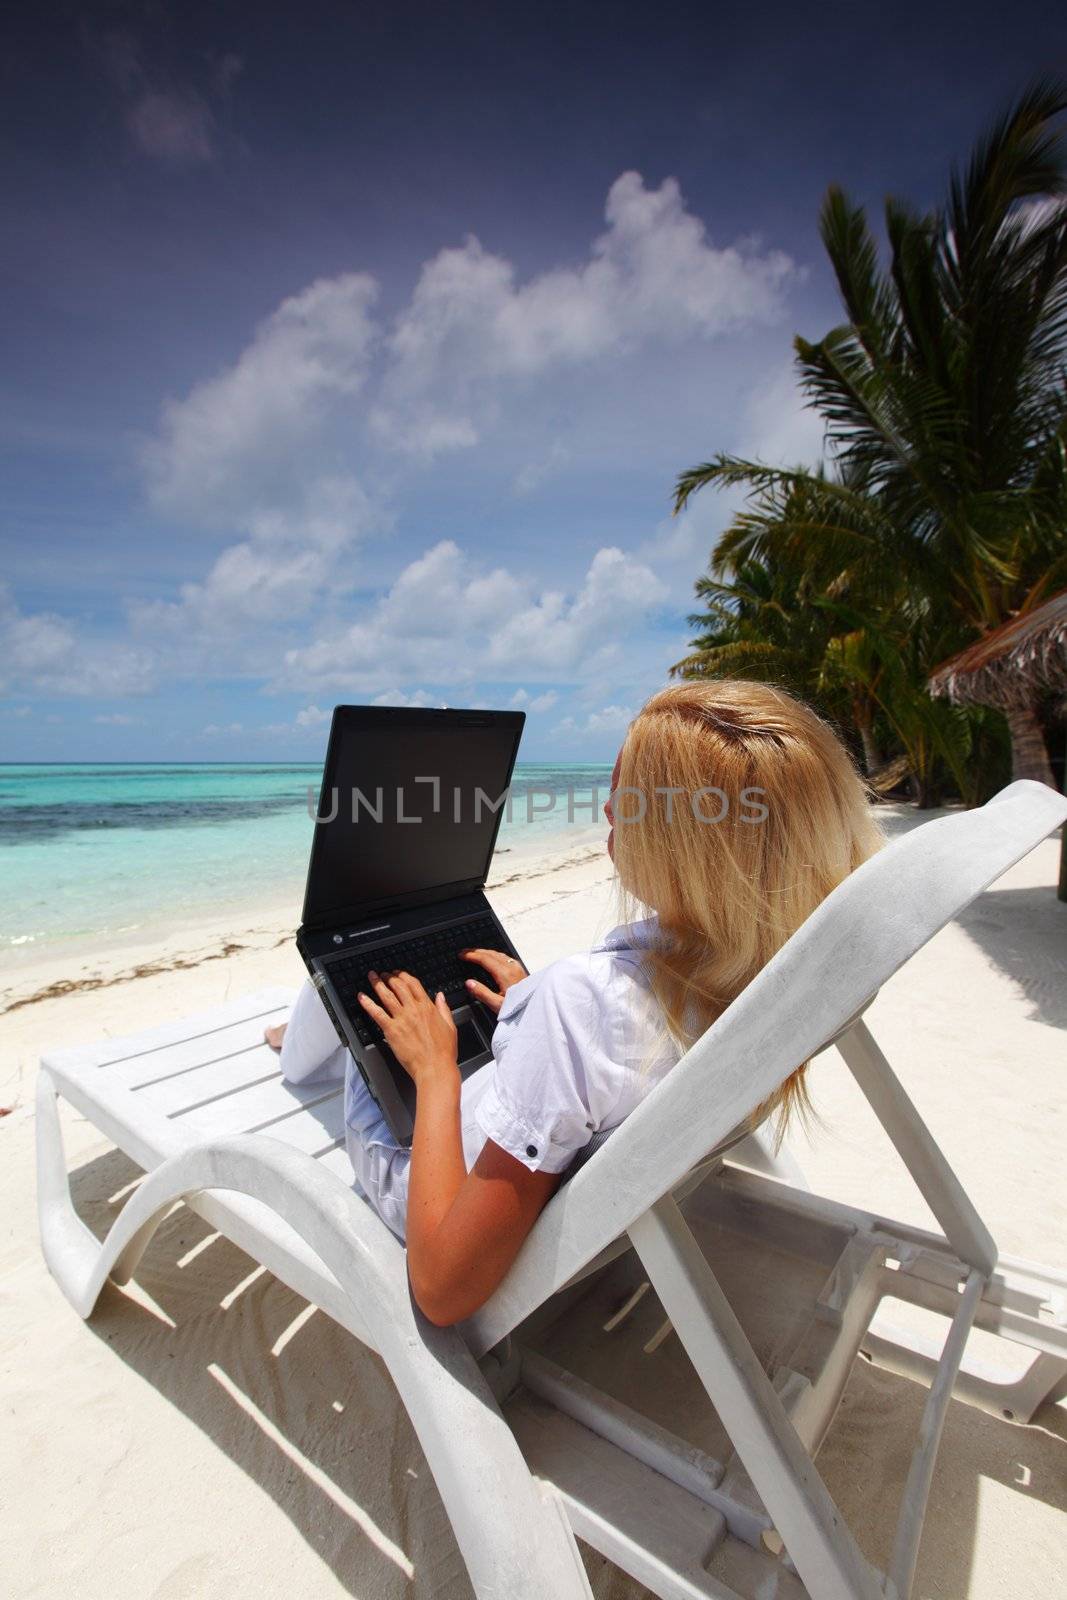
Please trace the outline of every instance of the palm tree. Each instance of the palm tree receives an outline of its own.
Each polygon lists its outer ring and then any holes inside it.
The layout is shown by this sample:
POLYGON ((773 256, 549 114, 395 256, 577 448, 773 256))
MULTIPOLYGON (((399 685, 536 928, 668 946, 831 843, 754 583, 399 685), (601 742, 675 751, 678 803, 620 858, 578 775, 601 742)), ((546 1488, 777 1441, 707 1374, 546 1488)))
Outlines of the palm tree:
POLYGON ((693 651, 671 670, 685 676, 740 675, 783 683, 814 703, 846 730, 855 729, 869 776, 883 768, 882 733, 892 735, 903 750, 918 805, 935 801, 945 770, 968 800, 978 799, 981 774, 969 765, 980 716, 934 701, 926 691, 924 666, 930 655, 940 659, 955 641, 940 619, 914 603, 901 579, 903 558, 892 528, 881 527, 877 501, 858 486, 802 473, 795 482, 780 473, 753 496, 717 545, 712 572, 695 587, 707 609, 688 620, 702 631, 692 641, 693 651))
MULTIPOLYGON (((768 542, 813 538, 819 568, 861 566, 869 598, 892 587, 938 649, 918 669, 927 673, 947 654, 1037 604, 1067 578, 1067 164, 1055 127, 1067 105, 1067 86, 1042 80, 1028 89, 977 145, 965 173, 952 175, 946 205, 925 216, 890 198, 884 213, 891 260, 883 271, 864 212, 831 187, 821 213, 821 234, 838 282, 848 320, 817 343, 795 339, 801 386, 823 418, 838 477, 767 467, 723 454, 681 475, 675 495, 676 512, 704 485, 738 483, 770 499, 773 513, 805 487, 828 515, 805 534, 802 525, 768 534, 768 517, 757 512, 737 519, 727 536, 733 557, 766 553, 768 542)), ((1032 762, 1035 735, 1048 765, 1035 704, 1031 701, 1006 712, 1017 764, 1032 762)))

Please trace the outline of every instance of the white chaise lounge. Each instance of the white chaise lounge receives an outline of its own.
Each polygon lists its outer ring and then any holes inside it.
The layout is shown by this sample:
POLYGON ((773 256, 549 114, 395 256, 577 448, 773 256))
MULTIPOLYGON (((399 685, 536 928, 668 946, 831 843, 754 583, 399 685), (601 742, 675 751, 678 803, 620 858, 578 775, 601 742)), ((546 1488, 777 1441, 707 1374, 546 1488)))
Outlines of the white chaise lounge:
POLYGON ((777 1597, 781 1600, 902 1600, 910 1591, 934 1462, 950 1395, 1026 1421, 1041 1401, 1067 1392, 1067 1330, 1053 1309, 1065 1303, 1065 1276, 1003 1258, 860 1017, 879 988, 940 928, 1067 817, 1067 800, 1041 784, 1016 782, 981 809, 932 822, 895 841, 841 886, 628 1120, 557 1192, 492 1301, 459 1329, 434 1329, 412 1307, 402 1246, 351 1187, 344 1147, 340 1085, 289 1088, 261 1039, 264 1023, 284 1017, 291 995, 274 989, 136 1036, 44 1055, 38 1099, 40 1225, 47 1263, 78 1314, 89 1317, 106 1278, 127 1282, 159 1222, 178 1198, 383 1356, 411 1415, 480 1600, 570 1600, 590 1593, 574 1535, 586 1540, 665 1600, 777 1597), (722 1153, 722 1143, 801 1060, 834 1042, 939 1221, 941 1236, 836 1204, 776 1178, 751 1144, 722 1153), (887 1575, 875 1571, 857 1546, 813 1464, 858 1352, 930 1383, 887 1575), (102 1245, 72 1210, 56 1098, 63 1096, 147 1171, 102 1245), (961 1364, 970 1328, 979 1327, 1035 1352, 1024 1376, 1006 1385, 961 1364), (944 1314, 948 1335, 932 1352, 881 1324, 878 1305, 888 1295, 944 1314), (671 1384, 641 1382, 645 1349, 653 1348, 670 1322, 671 1384))

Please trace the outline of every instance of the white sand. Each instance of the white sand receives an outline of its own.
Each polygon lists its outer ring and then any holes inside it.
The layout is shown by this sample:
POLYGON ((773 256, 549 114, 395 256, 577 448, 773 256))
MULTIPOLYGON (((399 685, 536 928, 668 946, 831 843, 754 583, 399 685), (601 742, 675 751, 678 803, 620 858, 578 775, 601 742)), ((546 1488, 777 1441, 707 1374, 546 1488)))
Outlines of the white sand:
MULTIPOLYGON (((0 1456, 6 1583, 12 1596, 259 1600, 263 1596, 462 1597, 470 1592, 416 1442, 379 1361, 182 1208, 159 1232, 129 1293, 108 1287, 88 1326, 72 1314, 39 1260, 34 1216, 31 1089, 41 1047, 127 1032, 270 982, 298 983, 302 972, 289 938, 297 910, 289 905, 159 941, 158 946, 21 966, 0 985, 0 1105, 15 1109, 0 1121, 0 1277, 3 1421, 0 1456), (92 985, 19 1004, 71 979, 92 985)), ((1067 1265, 1067 1199, 1062 1170, 1067 1131, 1067 908, 1054 899, 1058 844, 1050 839, 938 937, 878 996, 868 1020, 1005 1251, 1067 1265)), ((948 1417, 915 1594, 980 1600, 1053 1595, 1067 1560, 1067 1408, 1048 1406, 1025 1428, 954 1405, 948 1417)), ((864 1366, 852 1383, 820 1464, 870 1556, 881 1562, 924 1391, 864 1366)), ((814 1188, 922 1224, 929 1218, 833 1051, 811 1073, 823 1125, 791 1142, 814 1188)), ((586 945, 611 923, 609 865, 586 835, 558 860, 501 860, 494 902, 532 966, 586 945)), ((82 1120, 67 1113, 68 1150, 79 1206, 101 1230, 137 1171, 82 1120)), ((590 1554, 594 1591, 601 1600, 631 1600, 644 1592, 590 1554)), ((926 820, 891 810, 893 828, 926 820)))

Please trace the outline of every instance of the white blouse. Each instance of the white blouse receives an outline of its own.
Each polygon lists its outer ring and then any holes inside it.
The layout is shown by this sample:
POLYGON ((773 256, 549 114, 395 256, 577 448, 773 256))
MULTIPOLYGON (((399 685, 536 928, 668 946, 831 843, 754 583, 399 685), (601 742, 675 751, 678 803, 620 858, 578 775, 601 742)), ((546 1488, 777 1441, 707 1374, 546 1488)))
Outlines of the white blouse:
MULTIPOLYGON (((465 1163, 469 1171, 489 1138, 531 1170, 561 1173, 621 1123, 678 1059, 679 1048, 669 1035, 641 968, 641 954, 658 932, 654 918, 615 929, 588 953, 564 958, 508 988, 492 1040, 493 1058, 465 1079, 461 1091, 461 1127, 465 1163)), ((358 1186, 394 1232, 404 1238, 410 1153, 396 1142, 348 1051, 340 1046, 315 989, 309 984, 300 992, 283 1045, 281 1069, 290 1082, 344 1073, 346 1140, 358 1186)))
POLYGON ((486 1139, 491 1139, 533 1171, 562 1172, 594 1137, 618 1126, 678 1058, 678 1048, 668 1033, 641 969, 640 953, 657 931, 652 920, 616 929, 588 953, 565 958, 510 987, 505 994, 492 1044, 494 1059, 473 1073, 462 1087, 461 1112, 465 1161, 471 1169, 486 1139))

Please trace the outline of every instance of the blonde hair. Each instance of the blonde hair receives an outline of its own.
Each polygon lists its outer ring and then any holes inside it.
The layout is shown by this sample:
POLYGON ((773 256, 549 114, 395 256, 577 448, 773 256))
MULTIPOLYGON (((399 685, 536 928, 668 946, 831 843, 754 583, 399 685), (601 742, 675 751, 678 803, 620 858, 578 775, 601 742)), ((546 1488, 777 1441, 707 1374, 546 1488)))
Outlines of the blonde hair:
MULTIPOLYGON (((759 682, 723 679, 680 682, 654 695, 631 723, 620 755, 618 784, 613 797, 615 824, 614 856, 624 921, 633 921, 643 906, 657 913, 664 937, 644 954, 649 982, 672 1036, 685 1049, 721 1014, 835 887, 886 841, 870 809, 870 794, 840 737, 809 707, 784 689, 759 682)), ((808 1109, 804 1061, 753 1114, 753 1124, 777 1112, 779 1140, 791 1113, 808 1109)))

